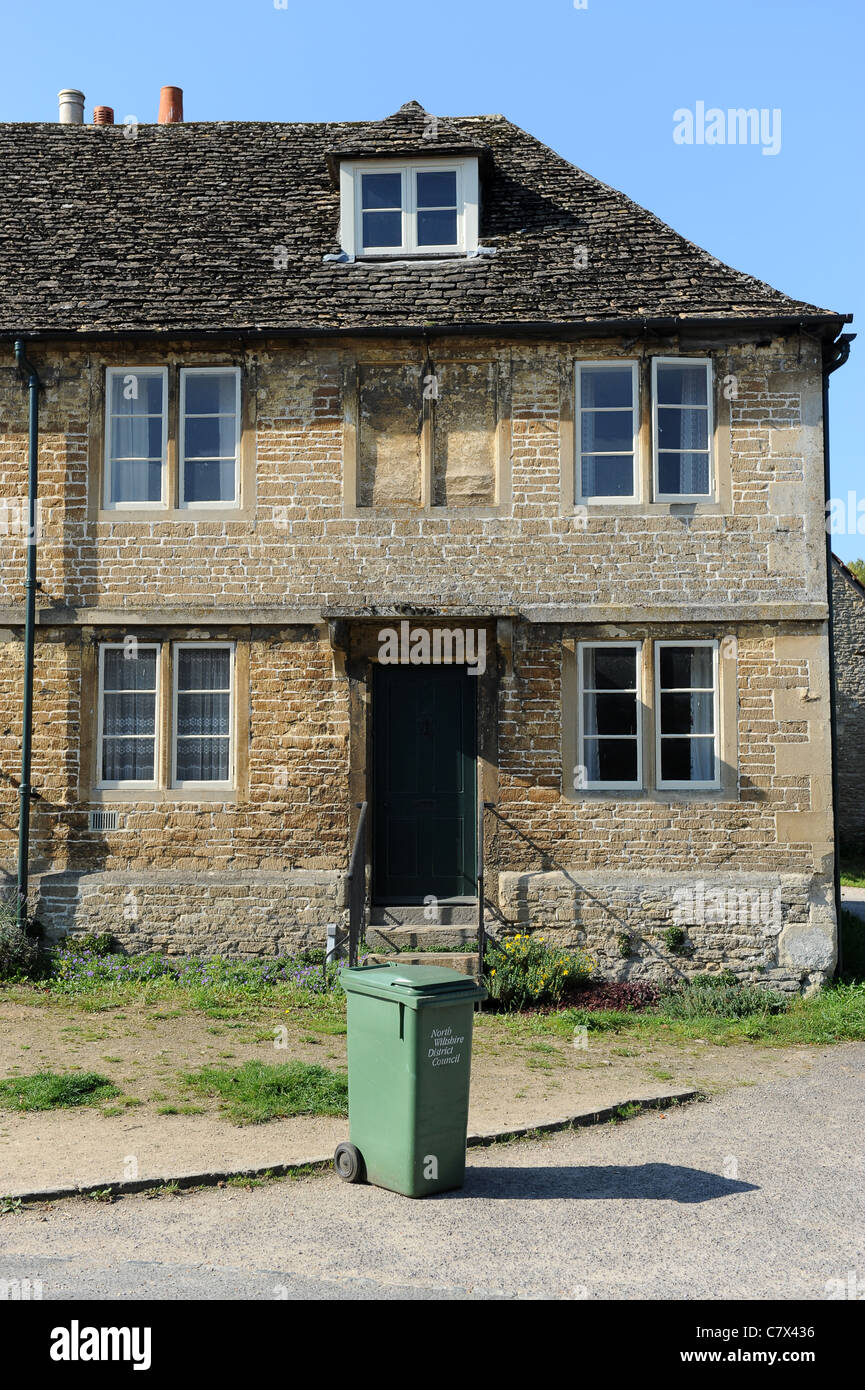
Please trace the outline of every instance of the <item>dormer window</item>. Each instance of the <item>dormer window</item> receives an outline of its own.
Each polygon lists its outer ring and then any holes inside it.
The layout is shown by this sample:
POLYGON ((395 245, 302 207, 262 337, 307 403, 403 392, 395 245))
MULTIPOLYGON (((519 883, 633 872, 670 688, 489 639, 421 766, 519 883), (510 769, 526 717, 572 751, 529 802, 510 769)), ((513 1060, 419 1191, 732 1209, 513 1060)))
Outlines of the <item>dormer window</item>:
POLYGON ((461 255, 473 254, 477 248, 478 196, 477 160, 473 158, 453 159, 437 158, 404 163, 361 161, 341 164, 342 227, 341 238, 343 249, 350 256, 365 257, 461 255))

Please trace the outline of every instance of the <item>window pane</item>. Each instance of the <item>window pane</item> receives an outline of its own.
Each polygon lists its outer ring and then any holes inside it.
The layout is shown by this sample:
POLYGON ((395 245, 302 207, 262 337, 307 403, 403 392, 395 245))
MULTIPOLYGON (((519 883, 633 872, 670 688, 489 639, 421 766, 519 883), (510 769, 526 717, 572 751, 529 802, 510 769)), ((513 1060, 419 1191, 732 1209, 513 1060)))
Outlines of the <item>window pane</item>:
POLYGON ((685 734, 689 733, 710 734, 714 732, 714 698, 712 690, 676 693, 661 693, 661 734, 685 734))
POLYGON ((680 495, 709 494, 709 454, 677 453, 661 453, 658 459, 658 484, 660 494, 680 495))
POLYGON ((176 653, 178 694, 177 702, 176 757, 176 775, 178 781, 227 781, 230 775, 230 689, 231 653, 227 648, 180 648, 176 653), (219 737, 199 737, 214 733, 219 737))
POLYGON ((402 243, 402 212, 393 212, 372 212, 363 214, 363 242, 365 247, 399 247, 402 243))
POLYGON ((714 659, 713 648, 708 646, 683 646, 666 646, 660 648, 660 681, 662 689, 714 689, 714 659))
POLYGON ((585 455, 581 461, 581 494, 582 498, 601 497, 630 497, 634 495, 634 478, 633 455, 585 455))
POLYGON ((583 411, 581 415, 581 448, 587 452, 633 452, 633 415, 631 411, 583 411))
POLYGON ((704 409, 689 409, 658 408, 658 448, 669 449, 697 450, 708 448, 708 411, 704 409))
POLYGON ((182 693, 178 694, 177 715, 177 731, 179 736, 198 734, 227 735, 230 730, 230 696, 228 692, 182 693))
POLYGON ((161 460, 162 452, 162 416, 143 416, 114 417, 111 422, 111 459, 144 459, 161 460))
POLYGON ((113 463, 111 467, 111 503, 136 502, 147 502, 160 503, 162 495, 162 462, 121 461, 113 463))
POLYGON ((661 740, 661 777, 663 781, 716 781, 714 745, 711 739, 670 738, 661 740))
POLYGON ((102 780, 109 782, 136 781, 152 781, 154 777, 154 740, 145 738, 107 738, 103 742, 102 780))
POLYGON ((589 693, 584 695, 584 729, 587 734, 635 734, 637 729, 637 709, 636 694, 599 694, 589 693))
POLYGON ((155 695, 143 693, 106 693, 104 698, 103 729, 106 737, 132 734, 149 735, 155 734, 155 695))
POLYGON ((111 385, 110 414, 124 416, 155 414, 162 415, 163 406, 163 390, 164 382, 162 374, 148 375, 131 369, 110 377, 111 385))
POLYGON ((151 649, 143 650, 139 649, 137 656, 126 656, 122 648, 107 648, 104 652, 104 690, 109 691, 133 691, 138 690, 151 691, 155 690, 156 680, 156 652, 151 649))
POLYGON ((195 416, 186 418, 184 442, 186 459, 207 458, 234 458, 236 451, 236 418, 233 414, 229 416, 195 416))
POLYGON ((177 651, 178 671, 178 691, 199 690, 228 690, 230 686, 231 652, 228 648, 192 647, 183 647, 177 651))
POLYGON ((179 738, 177 744, 177 781, 227 781, 229 777, 229 740, 221 738, 179 738))
POLYGON ((613 690, 636 689, 636 649, 611 646, 584 649, 584 689, 613 690))
POLYGON ((621 407, 633 405, 633 369, 629 366, 600 368, 582 367, 580 373, 580 404, 582 408, 603 407, 621 407))
POLYGON ((184 501, 189 502, 229 502, 235 499, 235 461, 231 459, 214 462, 187 462, 184 471, 184 501))
POLYGON ((237 379, 234 372, 220 373, 202 373, 188 372, 184 374, 185 390, 185 407, 187 414, 205 414, 220 413, 234 415, 236 411, 237 379))
POLYGON ((586 775, 589 782, 636 782, 638 775, 637 739, 586 739, 585 748, 586 775))
POLYGON ((683 364, 657 364, 657 400, 659 404, 706 405, 708 401, 707 390, 708 369, 706 364, 687 365, 683 364))
POLYGON ((417 245, 457 245, 457 211, 439 210, 437 211, 417 211, 417 245))
POLYGON ((362 209, 400 208, 402 204, 402 179, 400 173, 377 173, 362 175, 362 209))
POLYGON ((456 171, 439 171, 435 172, 417 172, 417 208, 455 208, 457 200, 456 189, 456 171))

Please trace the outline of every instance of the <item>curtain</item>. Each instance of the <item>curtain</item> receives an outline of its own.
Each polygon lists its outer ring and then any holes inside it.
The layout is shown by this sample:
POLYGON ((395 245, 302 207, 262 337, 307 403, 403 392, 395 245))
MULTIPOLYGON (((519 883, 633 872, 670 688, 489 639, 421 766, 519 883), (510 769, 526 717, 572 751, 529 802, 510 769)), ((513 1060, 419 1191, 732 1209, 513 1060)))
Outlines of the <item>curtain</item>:
POLYGON ((230 673, 231 652, 226 648, 180 648, 177 654, 176 766, 178 781, 203 782, 228 780, 230 772, 230 673))

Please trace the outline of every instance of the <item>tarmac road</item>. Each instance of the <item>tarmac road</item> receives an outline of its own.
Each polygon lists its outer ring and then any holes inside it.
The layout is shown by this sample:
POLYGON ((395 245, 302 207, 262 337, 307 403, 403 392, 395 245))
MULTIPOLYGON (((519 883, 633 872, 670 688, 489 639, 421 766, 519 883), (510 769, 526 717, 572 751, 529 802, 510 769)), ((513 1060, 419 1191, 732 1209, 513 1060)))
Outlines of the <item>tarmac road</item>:
POLYGON ((838 1282, 865 1297, 865 1043, 818 1049, 810 1074, 737 1089, 717 1100, 550 1138, 470 1151, 466 1187, 460 1192, 416 1202, 373 1187, 345 1185, 329 1174, 247 1190, 231 1188, 153 1199, 135 1196, 107 1205, 81 1198, 0 1217, 0 1280, 41 1279, 43 1299, 613 1299, 827 1299, 838 1282))

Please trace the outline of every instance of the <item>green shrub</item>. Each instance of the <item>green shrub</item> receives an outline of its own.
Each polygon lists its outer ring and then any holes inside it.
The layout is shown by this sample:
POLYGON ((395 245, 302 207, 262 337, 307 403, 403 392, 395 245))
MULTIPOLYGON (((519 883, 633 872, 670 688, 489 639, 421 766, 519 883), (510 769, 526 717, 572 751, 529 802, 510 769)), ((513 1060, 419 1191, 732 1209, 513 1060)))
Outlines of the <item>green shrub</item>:
POLYGON ((64 945, 70 951, 81 955, 88 954, 98 957, 110 956, 114 953, 115 942, 111 932, 92 932, 78 933, 66 938, 64 945))
POLYGON ((662 995, 658 1010, 669 1018, 690 1019, 702 1017, 743 1018, 759 1015, 766 1016, 785 1012, 789 1006, 787 998, 761 985, 742 985, 729 970, 716 975, 701 975, 662 995))
POLYGON ((30 919, 24 931, 16 921, 15 899, 0 899, 0 980, 12 981, 38 977, 42 968, 42 956, 34 922, 30 919))
POLYGON ((632 939, 629 933, 623 932, 617 936, 617 947, 618 955, 622 958, 627 958, 631 956, 632 950, 632 939))
POLYGON ((569 952, 548 948, 540 936, 519 935, 488 949, 485 955, 484 979, 491 1001, 503 1010, 512 1011, 536 1005, 558 1005, 566 991, 589 978, 597 963, 583 951, 569 952))
POLYGON ((663 933, 663 939, 668 949, 675 954, 687 954, 689 950, 686 933, 681 927, 670 925, 663 933))

